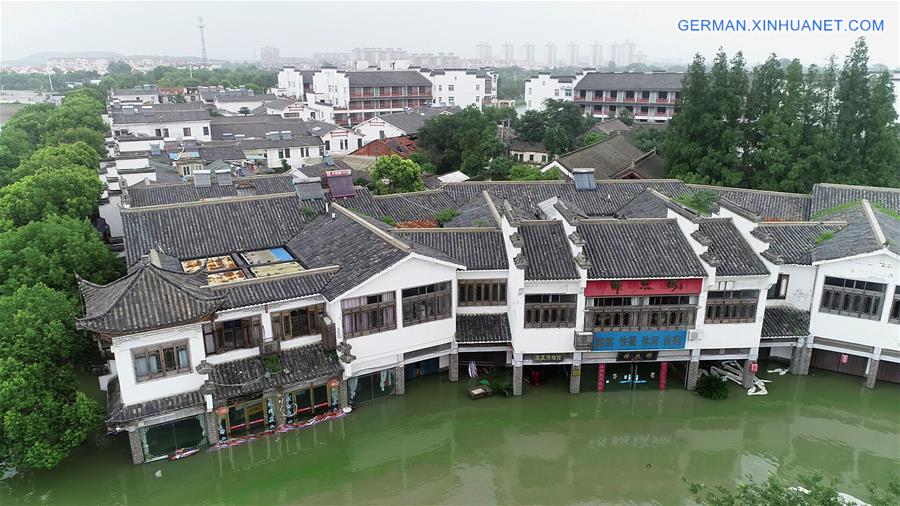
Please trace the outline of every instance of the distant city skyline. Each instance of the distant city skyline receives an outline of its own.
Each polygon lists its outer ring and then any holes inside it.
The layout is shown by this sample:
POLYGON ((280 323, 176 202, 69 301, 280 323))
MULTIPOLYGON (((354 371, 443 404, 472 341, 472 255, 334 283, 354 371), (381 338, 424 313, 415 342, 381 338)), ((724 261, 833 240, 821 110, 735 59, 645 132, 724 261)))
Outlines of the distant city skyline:
POLYGON ((578 59, 595 60, 594 43, 602 45, 604 64, 611 59, 611 42, 629 40, 648 56, 647 63, 687 63, 697 51, 710 58, 721 45, 730 55, 741 49, 750 64, 762 62, 772 51, 785 58, 799 58, 805 63, 821 63, 831 55, 844 56, 857 36, 865 35, 869 42, 870 62, 898 66, 897 2, 882 1, 860 2, 758 2, 734 1, 706 2, 528 2, 515 4, 516 18, 540 20, 539 28, 523 30, 519 24, 495 22, 509 16, 512 2, 451 4, 442 2, 422 2, 416 10, 425 19, 441 19, 440 23, 396 24, 396 10, 408 7, 409 3, 371 2, 364 3, 316 2, 217 2, 212 10, 209 2, 178 2, 176 10, 168 9, 167 2, 144 3, 78 2, 50 3, 4 0, 0 6, 0 59, 7 61, 46 51, 109 51, 131 55, 201 56, 197 17, 203 16, 208 57, 212 60, 259 61, 261 47, 276 48, 282 56, 302 57, 325 52, 349 52, 355 47, 401 47, 412 53, 452 53, 466 59, 479 59, 476 47, 480 42, 491 47, 493 59, 503 58, 509 49, 518 61, 546 62, 548 42, 554 44, 556 58, 569 59, 569 44, 578 45, 578 59), (863 15, 885 20, 885 31, 862 33, 706 33, 678 30, 679 19, 755 17, 784 18, 853 18, 863 15), (305 19, 302 36, 291 30, 246 30, 247 8, 279 12, 279 18, 288 20, 297 15, 305 19), (166 23, 134 23, 155 9, 166 11, 166 23), (654 12, 653 17, 635 16, 635 12, 654 12), (117 21, 109 22, 114 8, 117 21), (533 57, 528 44, 534 44, 533 57))

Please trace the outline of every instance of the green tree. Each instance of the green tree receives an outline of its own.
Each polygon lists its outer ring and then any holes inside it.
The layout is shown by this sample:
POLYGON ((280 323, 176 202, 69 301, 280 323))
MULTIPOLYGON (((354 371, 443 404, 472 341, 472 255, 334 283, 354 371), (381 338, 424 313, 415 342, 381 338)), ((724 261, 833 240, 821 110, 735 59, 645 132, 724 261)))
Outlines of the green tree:
POLYGON ((100 421, 101 411, 98 405, 76 389, 76 382, 71 363, 85 337, 74 329, 74 319, 77 314, 76 304, 61 293, 39 284, 32 287, 20 287, 10 295, 0 297, 0 310, 7 317, 0 319, 0 421, 0 461, 20 469, 36 468, 45 469, 54 467, 75 447, 81 444, 100 421))
POLYGON ((103 134, 90 128, 84 127, 78 127, 52 131, 45 135, 42 142, 46 146, 53 146, 78 143, 81 142, 88 145, 96 152, 99 157, 103 158, 107 158, 106 142, 103 134))
POLYGON ((660 147, 664 141, 666 129, 656 128, 638 125, 633 131, 629 140, 632 144, 645 152, 655 149, 659 152, 661 151, 660 147))
POLYGON ((437 212, 435 216, 435 220, 439 226, 439 227, 443 227, 445 224, 450 222, 460 214, 457 210, 451 209, 442 209, 437 212))
POLYGON ((110 282, 123 274, 122 263, 100 238, 99 234, 88 221, 68 217, 50 216, 44 220, 30 223, 22 227, 0 233, 0 294, 12 294, 19 286, 31 286, 37 283, 42 283, 53 289, 59 290, 73 297, 77 296, 75 273, 99 283, 110 282))
POLYGON ((425 189, 422 177, 422 170, 420 166, 411 160, 395 155, 377 157, 371 173, 378 194, 385 194, 405 192, 420 191, 425 189))
POLYGON ((29 156, 34 148, 30 141, 27 133, 20 129, 16 128, 4 128, 0 134, 0 187, 4 186, 13 181, 13 171, 19 164, 21 160, 29 156))
POLYGON ((491 181, 503 181, 508 180, 511 168, 516 164, 514 161, 507 157, 496 157, 489 162, 486 174, 491 181))
POLYGON ((429 119, 419 131, 418 147, 437 169, 437 173, 444 173, 456 170, 461 170, 471 176, 482 174, 493 157, 498 156, 503 152, 504 147, 497 135, 497 128, 495 123, 474 106, 470 106, 460 112, 450 115, 437 115, 429 119))
POLYGON ((55 214, 81 219, 91 218, 96 214, 103 186, 95 171, 76 166, 57 169, 45 169, 0 189, 0 223, 7 227, 19 227, 55 214))
POLYGON ((30 104, 21 108, 4 123, 2 132, 5 137, 7 130, 19 130, 28 136, 27 142, 32 146, 38 146, 42 137, 52 126, 51 118, 56 108, 51 104, 30 104))
POLYGON ((128 74, 132 72, 132 67, 126 62, 117 60, 109 63, 107 67, 107 71, 112 74, 128 74))
POLYGON ((542 173, 540 169, 541 168, 525 164, 517 164, 510 168, 509 175, 509 180, 514 181, 527 181, 550 180, 558 180, 560 177, 560 172, 556 169, 552 169, 542 173))
POLYGON ((62 104, 55 109, 50 116, 49 122, 53 130, 59 130, 82 127, 86 127, 99 132, 105 132, 109 129, 100 116, 105 110, 104 104, 86 95, 69 95, 63 99, 62 104))
POLYGON ((80 167, 94 171, 96 176, 96 172, 99 167, 99 156, 93 148, 84 142, 76 142, 72 144, 63 144, 45 147, 36 151, 23 161, 19 165, 12 173, 11 179, 16 180, 35 174, 43 169, 55 170, 73 167, 80 167))
POLYGON ((245 116, 250 114, 250 112, 251 112, 249 108, 245 106, 241 107, 240 107, 238 111, 238 114, 243 115, 245 116))
MULTIPOLYGON (((747 476, 747 481, 741 483, 733 490, 720 486, 711 489, 702 484, 692 483, 690 489, 695 501, 699 504, 707 506, 842 506, 846 504, 840 497, 833 483, 826 483, 824 478, 819 474, 801 476, 798 480, 801 486, 793 486, 774 474, 770 474, 767 480, 761 483, 754 481, 751 476, 747 476)), ((872 497, 871 502, 872 506, 883 506, 894 505, 900 502, 900 479, 895 477, 889 482, 886 490, 882 490, 873 484, 867 486, 872 497)))
POLYGON ((630 126, 634 123, 634 119, 632 114, 629 110, 622 108, 624 109, 620 109, 616 117, 625 124, 630 126))
POLYGON ((604 140, 608 137, 605 133, 598 131, 594 132, 589 132, 583 136, 581 142, 581 146, 587 146, 604 140))
POLYGON ((528 110, 515 121, 515 130, 519 139, 530 142, 542 142, 546 131, 546 121, 544 116, 540 111, 534 110, 528 110))

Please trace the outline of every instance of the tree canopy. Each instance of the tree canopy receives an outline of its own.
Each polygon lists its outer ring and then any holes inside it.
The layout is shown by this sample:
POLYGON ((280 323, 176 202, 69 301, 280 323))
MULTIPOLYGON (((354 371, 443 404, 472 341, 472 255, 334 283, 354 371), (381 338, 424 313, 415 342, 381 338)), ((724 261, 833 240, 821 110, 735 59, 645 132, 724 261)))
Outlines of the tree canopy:
POLYGON ((709 70, 702 55, 696 55, 683 81, 678 113, 670 122, 661 151, 667 162, 669 175, 693 182, 791 192, 808 192, 815 183, 823 182, 894 187, 900 186, 900 127, 895 123, 894 92, 888 73, 873 74, 868 71, 868 51, 864 38, 856 41, 839 72, 833 61, 823 69, 813 65, 805 69, 798 60, 783 60, 774 55, 753 69, 754 80, 750 85, 741 52, 730 59, 720 49, 709 70))
MULTIPOLYGON (((773 474, 765 482, 757 482, 748 476, 747 480, 741 483, 733 490, 720 486, 710 489, 701 484, 693 483, 690 488, 695 501, 704 506, 843 506, 847 504, 839 497, 839 492, 833 483, 829 483, 819 474, 800 476, 798 485, 790 485, 783 479, 773 474)), ((866 486, 871 497, 867 500, 874 506, 885 506, 898 504, 900 500, 900 479, 894 477, 888 483, 886 489, 882 489, 871 483, 866 486)))
POLYGON ((422 168, 412 160, 403 158, 397 155, 378 156, 371 172, 371 176, 374 181, 376 193, 381 194, 386 194, 404 192, 420 191, 425 189, 422 177, 422 168))
POLYGON ((122 274, 121 264, 115 255, 102 241, 98 233, 88 221, 74 218, 51 215, 44 220, 30 223, 19 228, 0 233, 0 294, 12 294, 19 286, 31 286, 37 283, 42 283, 53 289, 59 290, 73 297, 77 297, 75 273, 95 282, 102 283, 112 281, 122 274))
POLYGON ((81 219, 91 218, 96 214, 103 186, 95 171, 80 166, 71 166, 57 169, 47 167, 12 184, 0 189, 0 224, 6 227, 19 227, 55 214, 81 219))
POLYGON ((78 333, 74 328, 74 321, 77 311, 75 304, 63 294, 39 284, 34 286, 22 286, 9 295, 0 296, 0 311, 6 316, 0 319, 0 462, 20 468, 53 468, 75 447, 80 445, 101 419, 101 410, 97 403, 76 389, 76 382, 71 364, 79 342, 78 333))
POLYGON ((483 173, 492 158, 501 154, 504 149, 503 145, 497 135, 497 127, 492 118, 484 114, 473 105, 460 112, 450 115, 436 115, 429 119, 419 131, 418 146, 429 161, 435 165, 438 173, 443 173, 460 170, 471 176, 483 173))
POLYGON ((12 171, 12 180, 18 180, 27 176, 33 175, 43 169, 57 170, 75 167, 94 170, 99 166, 99 156, 86 142, 76 142, 71 144, 64 144, 48 146, 35 151, 12 171))
POLYGON ((593 123, 592 119, 584 117, 579 106, 573 102, 563 100, 547 99, 542 111, 531 110, 526 112, 515 122, 514 127, 519 139, 530 142, 542 142, 551 156, 562 154, 577 148, 583 144, 582 138, 590 129, 593 123))

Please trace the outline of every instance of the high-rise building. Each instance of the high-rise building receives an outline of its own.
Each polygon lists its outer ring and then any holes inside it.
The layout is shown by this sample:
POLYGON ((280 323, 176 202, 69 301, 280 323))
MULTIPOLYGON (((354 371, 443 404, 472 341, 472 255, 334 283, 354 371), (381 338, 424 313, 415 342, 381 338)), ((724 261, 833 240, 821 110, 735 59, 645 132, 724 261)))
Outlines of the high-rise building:
POLYGON ((353 61, 364 61, 376 64, 383 61, 405 60, 408 59, 408 52, 400 48, 363 47, 365 48, 354 48, 352 54, 353 61))
POLYGON ((567 46, 568 52, 567 65, 572 66, 579 66, 579 45, 574 42, 570 42, 567 46))
POLYGON ((507 64, 512 64, 514 61, 514 49, 513 45, 507 42, 502 45, 504 52, 504 62, 507 64))
POLYGON ((621 64, 626 66, 636 62, 635 55, 635 44, 627 39, 622 45, 622 56, 624 60, 621 64))
POLYGON ((591 46, 592 51, 591 54, 591 60, 590 64, 594 67, 599 67, 604 65, 608 62, 603 62, 603 45, 599 44, 598 42, 594 42, 591 46))
POLYGON ((476 47, 477 51, 477 58, 479 62, 483 65, 489 65, 492 61, 492 47, 490 43, 484 42, 479 42, 476 47))
POLYGON ((535 62, 535 48, 534 44, 530 42, 526 42, 522 47, 522 58, 526 66, 534 66, 535 62))
POLYGON ((266 68, 271 67, 275 67, 280 65, 280 53, 278 48, 272 47, 266 47, 260 48, 260 55, 261 65, 266 68))
POLYGON ((545 63, 547 67, 551 68, 556 66, 558 62, 557 57, 557 49, 556 44, 548 42, 545 46, 545 63))

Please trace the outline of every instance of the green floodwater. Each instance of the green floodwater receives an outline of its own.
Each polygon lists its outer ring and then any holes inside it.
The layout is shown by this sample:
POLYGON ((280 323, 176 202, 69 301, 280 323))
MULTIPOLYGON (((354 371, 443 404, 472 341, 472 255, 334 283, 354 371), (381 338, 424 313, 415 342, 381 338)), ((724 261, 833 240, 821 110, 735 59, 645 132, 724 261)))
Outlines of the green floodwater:
POLYGON ((862 378, 822 373, 807 377, 762 375, 772 379, 767 396, 748 397, 734 384, 729 399, 711 402, 672 384, 664 393, 653 389, 611 391, 600 394, 589 390, 592 380, 587 373, 581 395, 569 395, 563 377, 535 389, 526 385, 524 397, 469 400, 465 395, 466 382, 448 383, 445 374, 408 381, 407 395, 361 407, 343 419, 217 452, 203 452, 180 461, 131 466, 126 436, 88 441, 52 472, 24 472, 0 482, 0 504, 114 504, 143 505, 208 504, 466 504, 689 504, 689 482, 731 485, 747 474, 763 479, 771 471, 792 481, 798 474, 819 471, 837 480, 840 490, 866 499, 865 482, 885 483, 890 475, 900 473, 900 386, 880 382, 875 390, 864 389, 862 378))

